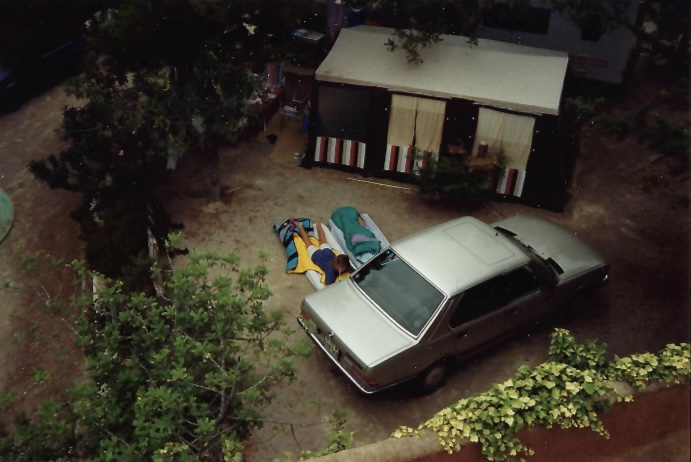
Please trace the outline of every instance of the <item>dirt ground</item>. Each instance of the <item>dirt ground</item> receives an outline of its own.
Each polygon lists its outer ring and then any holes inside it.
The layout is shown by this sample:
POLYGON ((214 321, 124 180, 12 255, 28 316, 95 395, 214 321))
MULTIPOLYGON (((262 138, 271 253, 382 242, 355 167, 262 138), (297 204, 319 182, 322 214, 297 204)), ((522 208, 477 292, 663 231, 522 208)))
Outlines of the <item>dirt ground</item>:
MULTIPOLYGON (((524 212, 551 219, 576 233, 599 250, 612 264, 610 283, 585 303, 579 316, 565 325, 581 340, 596 338, 607 343, 611 352, 619 355, 658 350, 667 343, 689 341, 689 250, 688 171, 670 162, 631 136, 621 140, 603 136, 589 127, 585 132, 570 191, 572 196, 564 214, 498 201, 472 206, 466 204, 442 205, 425 202, 405 185, 377 180, 333 170, 299 168, 292 158, 302 139, 290 123, 281 129, 273 122, 268 131, 278 136, 277 144, 268 143, 262 134, 256 140, 222 148, 222 189, 226 191, 219 203, 209 203, 206 167, 186 158, 169 174, 168 185, 161 192, 174 221, 184 223, 184 243, 190 249, 237 253, 248 266, 259 263, 258 250, 268 252, 268 284, 274 295, 268 302, 268 309, 284 312, 288 323, 297 327, 293 320, 302 298, 314 289, 303 275, 285 275, 285 251, 270 228, 275 222, 297 215, 326 221, 334 209, 350 204, 370 215, 391 241, 444 221, 469 214, 489 222, 524 212)), ((54 130, 59 125, 62 107, 70 101, 59 86, 29 102, 16 113, 0 116, 0 185, 14 202, 16 219, 13 230, 0 246, 0 279, 13 279, 22 290, 0 291, 0 338, 5 339, 0 350, 0 385, 4 391, 14 386, 21 406, 28 409, 33 402, 70 383, 81 370, 81 357, 69 346, 70 331, 41 308, 43 290, 37 280, 54 289, 65 286, 59 278, 26 279, 10 262, 18 247, 22 252, 43 249, 67 259, 78 258, 81 246, 76 225, 68 217, 78 198, 62 191, 53 191, 35 182, 26 167, 28 161, 58 152, 62 145, 54 130)), ((398 425, 415 426, 441 408, 507 377, 521 364, 536 365, 545 358, 552 323, 531 330, 460 365, 442 390, 423 398, 413 396, 403 387, 370 397, 358 394, 343 378, 331 373, 327 360, 316 353, 299 365, 299 382, 279 390, 267 416, 272 420, 247 443, 247 461, 260 462, 306 449, 317 450, 325 446, 332 409, 347 411, 349 429, 356 429, 355 446, 386 439, 398 425)), ((658 105, 659 88, 640 83, 628 97, 610 107, 614 110, 633 110, 649 102, 658 105)), ((686 111, 660 105, 660 111, 677 123, 688 123, 686 111)), ((688 442, 688 425, 681 433, 688 442)))

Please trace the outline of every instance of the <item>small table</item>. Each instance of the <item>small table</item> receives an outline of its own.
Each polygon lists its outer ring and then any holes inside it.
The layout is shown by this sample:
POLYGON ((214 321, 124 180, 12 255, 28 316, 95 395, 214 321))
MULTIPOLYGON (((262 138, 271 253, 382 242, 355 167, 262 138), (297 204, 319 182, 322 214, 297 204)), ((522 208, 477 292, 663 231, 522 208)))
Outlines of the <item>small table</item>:
POLYGON ((475 170, 491 170, 499 166, 498 160, 501 153, 501 148, 489 148, 486 156, 480 158, 476 153, 472 156, 465 156, 464 161, 465 164, 471 172, 475 170))

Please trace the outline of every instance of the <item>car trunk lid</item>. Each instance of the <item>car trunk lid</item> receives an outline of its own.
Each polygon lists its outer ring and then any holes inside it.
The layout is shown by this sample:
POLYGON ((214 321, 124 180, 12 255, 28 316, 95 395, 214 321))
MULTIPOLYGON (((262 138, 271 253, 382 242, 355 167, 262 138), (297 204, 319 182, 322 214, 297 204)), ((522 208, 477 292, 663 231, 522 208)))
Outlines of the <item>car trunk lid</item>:
POLYGON ((576 235, 550 222, 535 217, 525 216, 517 216, 493 224, 493 226, 502 228, 515 234, 514 238, 526 246, 532 248, 537 254, 551 265, 559 273, 561 268, 560 280, 566 280, 594 267, 604 264, 602 257, 576 235))
POLYGON ((411 346, 414 340, 411 336, 405 333, 375 307, 354 285, 351 280, 346 280, 309 295, 305 299, 305 303, 309 308, 309 314, 317 326, 326 331, 323 335, 328 335, 329 331, 333 333, 339 343, 345 346, 351 356, 363 366, 372 366, 394 354, 411 346))

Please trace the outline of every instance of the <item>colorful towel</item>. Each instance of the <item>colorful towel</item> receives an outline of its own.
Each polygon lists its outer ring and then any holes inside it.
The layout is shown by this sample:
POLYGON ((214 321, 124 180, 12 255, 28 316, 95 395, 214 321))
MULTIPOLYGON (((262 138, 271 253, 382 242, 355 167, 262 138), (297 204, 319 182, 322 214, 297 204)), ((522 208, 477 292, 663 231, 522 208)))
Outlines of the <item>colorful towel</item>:
MULTIPOLYGON (((289 274, 300 274, 310 270, 317 271, 320 275, 320 281, 323 285, 326 277, 324 272, 311 260, 304 242, 299 236, 294 235, 293 242, 297 257, 295 259, 295 266, 291 269, 285 270, 289 274)), ((314 237, 310 235, 310 240, 316 247, 318 244, 318 240, 314 237)))
POLYGON ((277 88, 283 86, 283 73, 282 64, 278 62, 270 62, 265 64, 264 79, 264 83, 265 87, 271 89, 277 88))
POLYGON ((358 221, 359 213, 354 207, 348 206, 343 206, 332 213, 331 218, 333 222, 343 233, 346 246, 355 257, 365 254, 377 254, 381 249, 381 243, 375 236, 373 232, 364 226, 360 225, 358 221))
MULTIPOLYGON (((321 286, 325 285, 326 275, 323 270, 314 263, 309 255, 304 242, 299 236, 294 235, 294 244, 297 254, 297 264, 295 268, 291 270, 287 270, 287 273, 291 274, 304 273, 309 270, 319 273, 321 286)), ((338 276, 335 281, 336 282, 346 279, 350 276, 350 272, 344 273, 338 276)), ((317 246, 319 243, 318 239, 314 236, 310 236, 310 240, 313 245, 317 246)), ((339 255, 339 253, 336 249, 331 248, 335 255, 339 255)))
MULTIPOLYGON (((302 223, 310 238, 311 243, 318 247, 319 241, 316 237, 317 233, 313 226, 311 221, 307 218, 293 218, 276 223, 273 227, 273 232, 277 233, 286 250, 287 258, 286 273, 291 274, 300 274, 309 271, 314 271, 319 274, 321 284, 324 285, 326 276, 322 269, 314 263, 309 255, 304 242, 295 232, 298 221, 302 223)), ((350 276, 350 273, 344 273, 336 279, 336 282, 346 279, 350 276)), ((340 252, 333 248, 331 248, 337 256, 340 252)))
POLYGON ((287 258, 286 269, 287 273, 295 270, 298 265, 298 252, 295 244, 294 233, 296 230, 296 222, 300 221, 310 237, 316 235, 310 219, 302 217, 303 218, 290 218, 287 220, 278 222, 272 227, 273 232, 277 233, 279 238, 286 249, 287 258))

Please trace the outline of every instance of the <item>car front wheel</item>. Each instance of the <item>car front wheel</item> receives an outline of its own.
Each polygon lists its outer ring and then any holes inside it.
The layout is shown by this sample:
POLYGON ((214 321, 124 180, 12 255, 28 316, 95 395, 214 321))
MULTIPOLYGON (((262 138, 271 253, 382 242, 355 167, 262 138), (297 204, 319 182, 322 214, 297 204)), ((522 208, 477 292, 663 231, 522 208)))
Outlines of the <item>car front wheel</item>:
POLYGON ((433 364, 418 376, 418 388, 421 393, 426 394, 433 392, 443 384, 447 377, 449 364, 448 366, 448 360, 444 359, 433 364))

